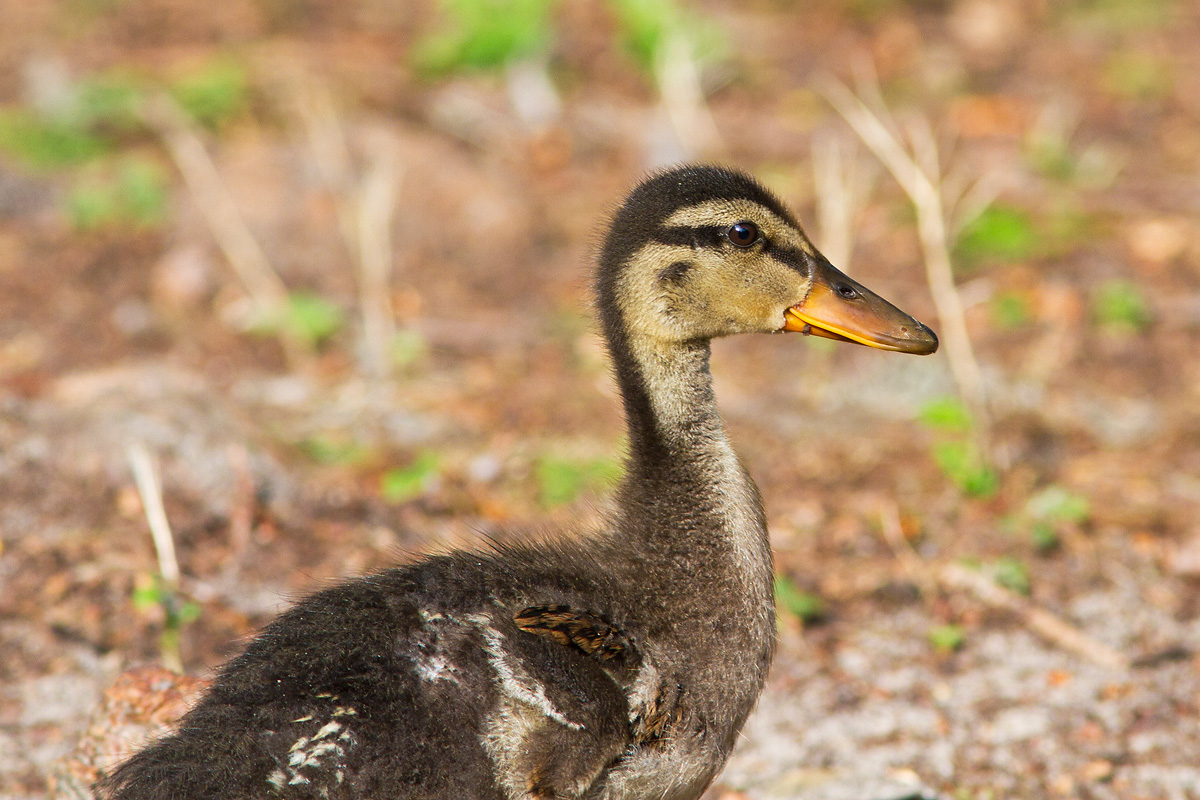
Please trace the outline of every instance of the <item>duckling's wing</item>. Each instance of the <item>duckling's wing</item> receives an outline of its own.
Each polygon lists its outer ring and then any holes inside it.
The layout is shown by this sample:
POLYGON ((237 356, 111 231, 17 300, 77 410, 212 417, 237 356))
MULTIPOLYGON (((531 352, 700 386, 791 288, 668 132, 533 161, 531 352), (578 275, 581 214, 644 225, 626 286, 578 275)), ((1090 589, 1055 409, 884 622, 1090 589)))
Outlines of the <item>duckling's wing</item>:
POLYGON ((636 670, 641 662, 640 655, 628 637, 600 614, 562 604, 527 607, 513 616, 517 627, 526 632, 549 638, 560 644, 572 647, 604 664, 608 668, 618 670, 636 670))
POLYGON ((547 639, 588 656, 601 664, 612 678, 625 689, 628 704, 631 739, 634 744, 644 745, 661 739, 683 710, 680 704, 681 687, 660 675, 654 665, 645 660, 631 639, 601 614, 563 604, 529 606, 513 616, 518 629, 547 639))

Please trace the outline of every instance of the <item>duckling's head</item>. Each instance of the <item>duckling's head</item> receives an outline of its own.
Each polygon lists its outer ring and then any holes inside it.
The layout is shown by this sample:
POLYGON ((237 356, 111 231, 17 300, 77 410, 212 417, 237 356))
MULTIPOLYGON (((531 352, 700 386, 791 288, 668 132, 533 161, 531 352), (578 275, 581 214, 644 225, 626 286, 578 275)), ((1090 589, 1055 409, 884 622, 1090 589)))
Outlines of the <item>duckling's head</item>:
POLYGON ((686 166, 656 174, 639 185, 616 213, 602 250, 598 280, 600 306, 610 335, 662 342, 690 342, 738 333, 795 331, 888 350, 925 355, 935 351, 938 343, 933 331, 833 267, 811 243, 789 211, 770 192, 746 174, 713 166, 686 166))

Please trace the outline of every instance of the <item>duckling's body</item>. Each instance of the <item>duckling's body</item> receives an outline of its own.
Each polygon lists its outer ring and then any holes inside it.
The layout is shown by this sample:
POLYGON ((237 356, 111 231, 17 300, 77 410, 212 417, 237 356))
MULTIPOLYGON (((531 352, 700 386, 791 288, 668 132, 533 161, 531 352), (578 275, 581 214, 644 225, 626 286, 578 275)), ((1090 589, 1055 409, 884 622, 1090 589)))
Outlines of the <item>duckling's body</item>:
POLYGON ((932 333, 827 266, 777 200, 746 176, 723 169, 694 167, 663 173, 642 184, 619 211, 605 245, 597 283, 598 303, 629 422, 630 459, 608 526, 591 536, 431 558, 317 593, 280 617, 221 671, 210 691, 172 735, 126 762, 105 785, 106 796, 128 800, 159 798, 697 798, 723 765, 765 682, 773 647, 772 558, 759 493, 729 443, 715 405, 708 366, 710 337, 729 333, 799 329, 910 352, 932 352, 932 333), (829 313, 833 291, 876 325, 829 313))

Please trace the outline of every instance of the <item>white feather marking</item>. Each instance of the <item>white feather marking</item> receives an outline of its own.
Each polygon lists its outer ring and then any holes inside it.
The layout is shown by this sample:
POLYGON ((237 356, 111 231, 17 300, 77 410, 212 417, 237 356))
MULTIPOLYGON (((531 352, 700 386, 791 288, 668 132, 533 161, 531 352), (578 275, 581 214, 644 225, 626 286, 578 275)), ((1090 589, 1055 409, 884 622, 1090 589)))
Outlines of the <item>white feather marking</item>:
POLYGON ((330 721, 323 726, 313 737, 313 741, 325 738, 336 734, 342 729, 342 725, 335 721, 330 721))
POLYGON ((544 686, 530 676, 518 673, 519 667, 510 664, 504 651, 504 637, 490 625, 490 620, 484 615, 473 615, 468 619, 477 624, 483 637, 490 662, 497 675, 499 686, 503 693, 513 699, 539 711, 552 720, 574 730, 582 730, 584 726, 568 719, 557 709, 546 695, 544 686))

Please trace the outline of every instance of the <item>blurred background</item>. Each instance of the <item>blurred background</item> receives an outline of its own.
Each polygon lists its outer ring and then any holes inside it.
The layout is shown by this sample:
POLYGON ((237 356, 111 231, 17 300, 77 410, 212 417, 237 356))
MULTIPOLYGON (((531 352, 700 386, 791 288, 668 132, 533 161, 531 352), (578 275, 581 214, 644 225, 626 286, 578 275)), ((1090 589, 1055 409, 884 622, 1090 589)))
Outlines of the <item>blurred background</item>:
POLYGON ((752 172, 791 205, 834 264, 939 330, 943 350, 923 360, 795 336, 717 342, 712 369, 732 438, 764 491, 776 552, 781 645, 769 689, 711 798, 1200 798, 1200 785, 1200 66, 1200 5, 1192 0, 751 0, 222 0, 0 0, 0 798, 42 798, 74 768, 68 757, 106 689, 126 667, 153 662, 203 678, 296 596, 426 551, 591 521, 620 469, 621 417, 589 309, 592 256, 606 216, 648 170, 686 160, 720 161, 752 172))

